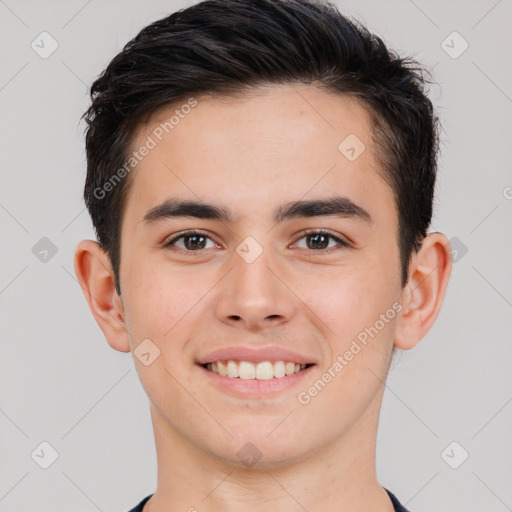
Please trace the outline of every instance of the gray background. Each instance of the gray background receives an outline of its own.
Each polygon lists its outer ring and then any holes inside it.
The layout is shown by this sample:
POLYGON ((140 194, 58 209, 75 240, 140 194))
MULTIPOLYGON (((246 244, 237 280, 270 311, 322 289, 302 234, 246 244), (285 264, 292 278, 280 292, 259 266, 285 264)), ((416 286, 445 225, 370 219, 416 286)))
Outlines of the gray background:
MULTIPOLYGON (((81 196, 85 172, 82 114, 88 105, 87 87, 121 47, 146 24, 194 2, 170 1, 0 1, 0 106, 0 167, 1 171, 0 206, 2 256, 0 294, 2 330, 0 368, 0 508, 1 512, 126 511, 156 489, 156 459, 148 403, 129 355, 111 350, 90 313, 73 271, 73 254, 78 241, 95 236, 81 196), (42 31, 48 31, 60 47, 45 60, 30 47, 42 31), (58 452, 58 458, 47 470, 39 467, 50 455, 36 456, 45 440, 58 452), (40 239, 46 236, 58 250, 41 261, 40 239)), ((439 85, 429 93, 443 120, 442 148, 433 229, 455 238, 456 259, 445 303, 435 326, 413 351, 399 353, 387 383, 378 438, 377 466, 379 480, 415 512, 499 512, 512 509, 512 399, 511 344, 512 273, 510 269, 512 239, 511 113, 512 109, 511 34, 512 0, 451 1, 402 0, 353 2, 338 2, 344 13, 357 16, 401 53, 408 53, 432 68, 439 85), (470 47, 459 55, 464 40, 449 35, 456 30, 470 47), (470 456, 457 470, 449 466, 459 464, 465 449, 470 456)))

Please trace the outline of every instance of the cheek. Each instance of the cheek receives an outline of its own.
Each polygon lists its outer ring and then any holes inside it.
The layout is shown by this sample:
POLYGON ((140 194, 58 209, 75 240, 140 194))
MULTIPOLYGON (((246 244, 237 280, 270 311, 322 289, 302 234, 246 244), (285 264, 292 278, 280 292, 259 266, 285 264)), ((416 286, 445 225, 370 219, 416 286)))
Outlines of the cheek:
POLYGON ((130 300, 125 309, 126 313, 127 327, 132 346, 135 351, 134 358, 138 356, 137 347, 140 343, 140 352, 149 352, 151 361, 147 366, 142 360, 136 362, 136 368, 143 387, 153 403, 163 408, 171 395, 175 401, 181 395, 180 388, 173 376, 179 380, 190 369, 183 365, 187 349, 187 341, 198 322, 199 300, 207 291, 198 288, 197 283, 186 277, 182 273, 159 267, 153 264, 150 268, 142 268, 132 276, 126 290, 130 300), (142 344, 143 340, 150 340, 152 344, 146 341, 142 344))
POLYGON ((311 308, 318 312, 323 322, 330 327, 325 336, 329 341, 330 353, 319 378, 326 384, 311 382, 311 393, 316 394, 313 406, 305 408, 315 416, 327 416, 333 424, 347 428, 360 417, 368 406, 375 398, 387 371, 397 313, 394 307, 393 289, 383 279, 379 280, 368 272, 367 276, 340 277, 336 280, 325 280, 323 293, 315 295, 315 301, 311 308))
POLYGON ((136 344, 145 338, 153 339, 161 347, 165 346, 166 350, 176 347, 175 343, 169 345, 168 340, 176 337, 176 330, 182 331, 194 316, 194 307, 207 291, 207 284, 192 278, 189 273, 174 270, 155 264, 149 265, 139 265, 137 272, 131 273, 126 290, 126 294, 129 299, 126 309, 130 330, 136 344))
POLYGON ((392 306, 394 294, 394 288, 389 288, 389 283, 368 271, 366 272, 351 271, 340 273, 326 273, 323 277, 317 274, 308 284, 302 287, 302 296, 307 298, 306 303, 327 328, 327 335, 330 339, 334 339, 343 346, 345 342, 362 330, 375 322, 383 312, 392 306))

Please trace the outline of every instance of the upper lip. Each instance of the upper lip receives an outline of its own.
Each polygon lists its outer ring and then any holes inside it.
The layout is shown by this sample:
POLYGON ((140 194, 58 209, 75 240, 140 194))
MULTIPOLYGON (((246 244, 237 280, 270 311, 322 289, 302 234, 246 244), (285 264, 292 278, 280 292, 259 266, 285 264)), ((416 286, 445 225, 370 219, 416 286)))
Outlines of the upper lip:
POLYGON ((273 346, 257 348, 244 346, 232 346, 218 349, 201 356, 196 360, 197 364, 203 365, 212 362, 229 360, 246 361, 255 363, 265 361, 277 361, 294 362, 300 364, 316 364, 312 358, 281 347, 273 346))

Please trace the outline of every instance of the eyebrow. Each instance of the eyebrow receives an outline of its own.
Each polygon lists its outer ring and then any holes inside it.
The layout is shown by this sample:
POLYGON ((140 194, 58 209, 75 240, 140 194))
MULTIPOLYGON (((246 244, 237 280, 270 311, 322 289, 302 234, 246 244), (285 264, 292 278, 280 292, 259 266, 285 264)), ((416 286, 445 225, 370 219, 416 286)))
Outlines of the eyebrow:
MULTIPOLYGON (((359 219, 371 225, 373 219, 366 210, 345 197, 332 197, 332 198, 312 200, 301 200, 283 204, 275 211, 273 219, 276 224, 289 219, 301 217, 332 216, 359 219)), ((228 209, 222 206, 200 201, 196 201, 177 199, 169 199, 147 211, 142 220, 145 225, 151 224, 164 219, 178 217, 190 217, 202 219, 211 219, 232 222, 236 222, 236 216, 228 209)))

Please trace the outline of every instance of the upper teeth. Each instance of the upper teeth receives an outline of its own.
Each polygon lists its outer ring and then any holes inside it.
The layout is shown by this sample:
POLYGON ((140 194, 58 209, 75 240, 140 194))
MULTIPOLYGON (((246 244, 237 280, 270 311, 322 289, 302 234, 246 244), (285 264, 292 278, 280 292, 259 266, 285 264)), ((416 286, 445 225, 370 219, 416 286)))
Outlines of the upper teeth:
POLYGON ((222 376, 231 378, 252 379, 257 379, 264 380, 274 378, 279 378, 297 373, 306 367, 306 364, 300 364, 292 362, 276 361, 273 363, 269 361, 263 361, 255 364, 247 361, 239 361, 230 360, 226 361, 219 361, 206 364, 206 368, 222 376))

